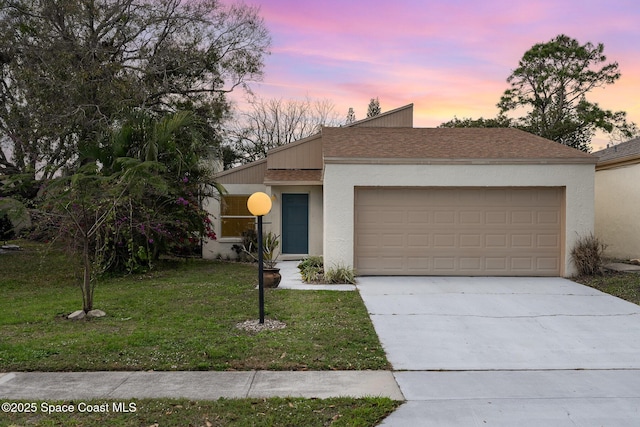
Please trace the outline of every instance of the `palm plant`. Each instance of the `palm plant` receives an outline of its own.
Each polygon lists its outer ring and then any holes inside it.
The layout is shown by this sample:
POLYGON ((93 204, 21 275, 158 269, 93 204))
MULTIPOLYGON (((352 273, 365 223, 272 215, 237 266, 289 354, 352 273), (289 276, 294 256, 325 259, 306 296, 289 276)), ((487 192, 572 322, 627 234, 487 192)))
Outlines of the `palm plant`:
MULTIPOLYGON (((275 268, 279 254, 277 251, 279 246, 279 236, 271 232, 263 233, 263 261, 266 269, 271 269, 275 268)), ((252 240, 247 244, 243 245, 243 252, 250 256, 254 261, 258 262, 257 245, 257 241, 252 240)))

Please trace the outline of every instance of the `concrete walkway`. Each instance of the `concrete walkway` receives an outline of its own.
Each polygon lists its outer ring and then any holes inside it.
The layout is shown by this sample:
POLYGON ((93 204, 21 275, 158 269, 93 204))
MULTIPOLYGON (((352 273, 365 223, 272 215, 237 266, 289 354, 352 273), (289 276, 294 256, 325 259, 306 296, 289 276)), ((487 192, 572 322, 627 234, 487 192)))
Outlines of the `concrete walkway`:
POLYGON ((38 400, 161 398, 180 398, 210 400, 225 398, 301 397, 310 398, 383 396, 396 400, 404 400, 392 373, 387 371, 306 371, 288 372, 266 371, 228 372, 208 372, 113 372, 59 373, 21 372, 0 374, 0 400, 15 400, 19 399, 38 400))
POLYGON ((604 264, 605 270, 606 269, 619 272, 640 273, 640 265, 625 263, 609 263, 605 265, 604 264))
POLYGON ((278 262, 277 266, 280 270, 282 278, 281 282, 278 287, 280 289, 307 290, 322 290, 345 291, 356 291, 356 285, 342 284, 327 285, 325 284, 310 284, 302 282, 302 277, 298 268, 299 261, 285 261, 283 262, 278 262))

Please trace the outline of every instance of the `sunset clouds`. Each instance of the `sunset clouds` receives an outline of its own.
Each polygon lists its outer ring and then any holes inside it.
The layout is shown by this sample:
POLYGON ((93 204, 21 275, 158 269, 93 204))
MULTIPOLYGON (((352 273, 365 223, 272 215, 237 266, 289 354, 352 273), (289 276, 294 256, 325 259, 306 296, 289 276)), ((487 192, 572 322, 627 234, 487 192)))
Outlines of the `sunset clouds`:
POLYGON ((383 111, 414 102, 416 127, 435 126, 454 117, 490 117, 498 113, 495 105, 507 86, 506 79, 526 50, 536 43, 548 41, 562 32, 581 42, 604 43, 608 59, 619 63, 622 77, 614 86, 594 92, 591 98, 607 109, 627 111, 630 119, 640 124, 640 6, 637 0, 546 0, 533 2, 465 0, 430 1, 426 0, 366 1, 245 0, 258 5, 273 38, 272 54, 268 57, 263 81, 252 85, 257 96, 297 99, 307 97, 333 100, 338 113, 345 116, 349 107, 353 107, 358 118, 364 118, 370 97, 379 97, 383 111))

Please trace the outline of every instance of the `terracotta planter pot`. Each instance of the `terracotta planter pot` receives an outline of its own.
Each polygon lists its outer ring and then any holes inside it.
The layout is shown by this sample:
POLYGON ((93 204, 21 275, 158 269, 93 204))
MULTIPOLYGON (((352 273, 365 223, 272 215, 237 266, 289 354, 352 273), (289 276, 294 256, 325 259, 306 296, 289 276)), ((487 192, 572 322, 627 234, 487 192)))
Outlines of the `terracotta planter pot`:
POLYGON ((277 288, 281 280, 281 274, 279 273, 280 269, 278 268, 263 268, 263 279, 264 287, 269 288, 277 288))

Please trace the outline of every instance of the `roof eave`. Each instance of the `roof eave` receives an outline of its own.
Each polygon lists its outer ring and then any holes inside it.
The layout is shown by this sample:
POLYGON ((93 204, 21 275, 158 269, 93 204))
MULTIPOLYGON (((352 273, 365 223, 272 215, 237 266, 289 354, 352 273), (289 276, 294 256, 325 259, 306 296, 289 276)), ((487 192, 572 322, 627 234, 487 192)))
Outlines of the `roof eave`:
POLYGON ((388 116, 407 109, 412 109, 415 104, 411 103, 404 106, 399 107, 389 111, 384 112, 372 117, 367 117, 342 126, 340 127, 357 127, 357 126, 370 121, 378 120, 384 116, 388 116))
POLYGON ((268 186, 320 186, 324 183, 320 180, 298 181, 294 181, 272 180, 264 180, 264 184, 268 186))
POLYGON ((493 158, 397 158, 363 158, 341 157, 324 157, 325 164, 365 164, 420 165, 483 165, 536 164, 596 164, 597 158, 582 157, 574 158, 507 158, 503 159, 493 158))
POLYGON ((258 160, 238 166, 225 170, 218 172, 214 174, 214 179, 217 178, 222 177, 236 173, 259 165, 268 162, 266 158, 258 160))
POLYGON ((288 143, 269 149, 267 153, 268 155, 274 153, 291 149, 295 147, 314 140, 321 138, 322 136, 321 132, 317 132, 317 133, 301 139, 288 143))
POLYGON ((620 157, 614 159, 598 162, 596 166, 596 170, 603 170, 615 168, 620 167, 628 166, 640 163, 640 154, 635 154, 630 156, 620 157))

